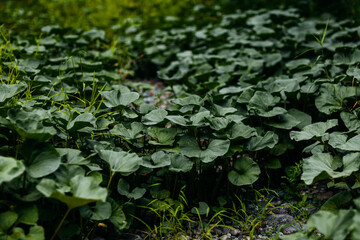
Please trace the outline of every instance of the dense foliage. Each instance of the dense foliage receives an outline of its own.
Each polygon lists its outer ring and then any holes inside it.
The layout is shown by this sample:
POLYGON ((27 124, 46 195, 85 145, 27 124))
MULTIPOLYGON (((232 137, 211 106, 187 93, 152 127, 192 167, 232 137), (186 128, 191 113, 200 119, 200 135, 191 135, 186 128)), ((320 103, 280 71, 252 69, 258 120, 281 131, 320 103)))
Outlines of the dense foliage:
POLYGON ((359 220, 360 152, 359 86, 360 74, 359 28, 352 20, 303 18, 298 9, 237 11, 230 14, 222 14, 218 6, 196 5, 187 19, 168 17, 152 35, 140 25, 126 24, 114 28, 123 33, 112 41, 105 37, 105 31, 97 29, 83 30, 52 25, 41 27, 41 35, 12 35, 5 28, 1 29, 0 50, 0 239, 90 239, 97 234, 106 234, 109 238, 130 228, 147 211, 153 212, 167 223, 158 234, 182 233, 182 222, 193 222, 185 213, 187 207, 201 220, 201 216, 222 216, 226 200, 241 198, 264 186, 276 187, 281 180, 279 176, 288 173, 292 166, 302 166, 301 180, 308 186, 323 179, 339 192, 308 220, 309 232, 289 236, 285 239, 321 239, 313 232, 316 228, 327 239, 360 239, 357 225, 359 220), (143 93, 154 86, 136 80, 140 77, 147 78, 154 77, 166 83, 171 98, 164 108, 146 103, 143 93), (205 12, 210 22, 198 20, 201 12, 205 12), (169 231, 171 224, 178 225, 180 229, 169 231), (161 213, 176 211, 172 218, 161 213))

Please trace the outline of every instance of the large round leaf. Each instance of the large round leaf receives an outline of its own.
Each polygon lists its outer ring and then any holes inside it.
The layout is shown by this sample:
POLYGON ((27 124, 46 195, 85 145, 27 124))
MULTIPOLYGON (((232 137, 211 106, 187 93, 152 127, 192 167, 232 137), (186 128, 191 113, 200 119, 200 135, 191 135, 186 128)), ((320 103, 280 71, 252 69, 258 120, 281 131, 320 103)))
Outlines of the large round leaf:
POLYGON ((11 98, 25 90, 27 86, 26 84, 13 84, 9 85, 5 84, 0 84, 0 105, 2 105, 7 100, 11 98))
POLYGON ((124 151, 118 152, 113 151, 109 150, 100 150, 99 154, 100 158, 107 162, 109 165, 112 172, 118 172, 122 174, 123 175, 129 175, 134 172, 137 171, 140 166, 141 162, 142 164, 142 159, 135 153, 129 153, 124 151))
POLYGON ((217 157, 222 156, 224 156, 228 151, 230 145, 230 141, 228 140, 212 140, 205 150, 201 149, 195 138, 187 135, 182 137, 179 141, 180 152, 184 155, 188 157, 195 157, 199 158, 202 162, 206 163, 214 161, 217 157))
POLYGON ((145 158, 143 162, 142 161, 142 166, 149 168, 161 168, 167 166, 168 166, 172 163, 171 162, 169 155, 162 151, 157 151, 159 152, 156 152, 151 155, 151 159, 150 159, 147 161, 145 161, 145 158))
POLYGON ((80 130, 84 128, 89 127, 92 129, 95 129, 96 127, 96 118, 90 113, 86 113, 78 115, 74 120, 73 120, 68 123, 66 129, 72 132, 74 132, 80 130))
POLYGON ((277 144, 278 140, 278 135, 271 131, 269 131, 263 136, 256 136, 251 138, 248 142, 246 146, 247 149, 251 151, 257 151, 266 148, 272 148, 277 144))
POLYGON ((103 96, 105 106, 110 108, 122 106, 126 106, 131 103, 135 101, 139 98, 139 94, 135 92, 131 92, 129 89, 123 88, 120 90, 105 91, 100 94, 103 96))
POLYGON ((31 177, 38 178, 48 175, 56 171, 60 165, 61 159, 59 153, 51 145, 47 144, 33 143, 29 142, 25 142, 22 153, 23 153, 25 166, 27 172, 31 177))
POLYGON ((165 110, 160 108, 158 109, 153 110, 145 115, 142 119, 142 123, 146 125, 155 125, 163 121, 167 115, 169 113, 165 110))
POLYGON ((36 187, 36 189, 47 197, 49 197, 57 199, 64 203, 71 209, 82 206, 92 202, 105 201, 107 196, 107 190, 99 186, 99 183, 96 178, 92 177, 87 177, 78 175, 70 179, 69 185, 58 183, 51 179, 42 179, 40 183, 36 187))
POLYGON ((351 153, 344 156, 342 160, 343 164, 342 171, 337 171, 333 170, 335 162, 331 154, 327 153, 316 153, 308 158, 304 159, 303 168, 303 173, 301 178, 305 183, 309 185, 315 182, 323 179, 332 178, 337 178, 348 177, 354 172, 358 171, 360 167, 360 153, 351 153))
POLYGON ((44 126, 42 122, 44 119, 43 112, 39 111, 33 111, 29 112, 19 109, 14 108, 8 111, 8 116, 14 128, 23 139, 34 139, 40 141, 45 141, 49 139, 56 134, 56 130, 52 127, 44 126))
POLYGON ((8 182, 12 180, 20 175, 24 172, 25 168, 25 167, 22 162, 16 160, 12 158, 0 156, 0 185, 4 182, 8 182))
POLYGON ((248 157, 242 157, 240 158, 235 160, 234 165, 234 170, 231 170, 228 174, 228 178, 231 183, 237 186, 248 185, 254 183, 258 178, 261 172, 259 167, 258 164, 248 157))
POLYGON ((192 169, 193 165, 193 161, 192 161, 183 155, 181 154, 170 154, 169 156, 171 160, 171 165, 169 166, 169 170, 173 172, 188 172, 192 169))

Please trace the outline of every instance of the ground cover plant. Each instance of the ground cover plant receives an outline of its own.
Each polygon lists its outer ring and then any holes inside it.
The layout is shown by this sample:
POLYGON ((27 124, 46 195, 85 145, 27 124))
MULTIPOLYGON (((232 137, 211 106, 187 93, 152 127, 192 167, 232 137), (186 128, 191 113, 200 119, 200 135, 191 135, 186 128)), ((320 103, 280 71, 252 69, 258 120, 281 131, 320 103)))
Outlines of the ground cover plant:
POLYGON ((357 227, 359 215, 360 131, 358 88, 360 77, 359 28, 354 21, 329 16, 312 19, 303 17, 297 8, 248 10, 223 13, 220 6, 200 5, 195 6, 187 19, 168 17, 157 30, 146 31, 141 25, 125 24, 116 27, 117 35, 110 40, 103 29, 64 28, 57 25, 42 26, 40 34, 13 34, 7 27, 1 26, 0 56, 0 239, 91 239, 101 236, 111 240, 132 228, 142 226, 149 239, 214 238, 219 227, 240 229, 242 234, 252 238, 274 209, 271 199, 278 194, 268 189, 286 186, 288 196, 298 201, 304 200, 295 187, 321 181, 336 192, 307 222, 308 231, 282 237, 286 239, 360 239, 357 227), (166 84, 167 98, 164 103, 148 102, 146 92, 155 89, 153 85, 142 82, 140 78, 153 78, 166 84), (263 203, 256 214, 249 213, 246 206, 250 200, 263 203), (210 22, 198 20, 203 13, 207 16, 217 15, 210 22))

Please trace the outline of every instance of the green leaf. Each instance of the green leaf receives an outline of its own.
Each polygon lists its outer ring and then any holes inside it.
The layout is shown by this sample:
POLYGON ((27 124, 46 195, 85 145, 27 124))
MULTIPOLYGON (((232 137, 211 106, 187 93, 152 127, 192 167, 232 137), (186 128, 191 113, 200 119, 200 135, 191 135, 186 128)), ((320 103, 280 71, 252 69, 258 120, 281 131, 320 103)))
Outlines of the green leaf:
POLYGON ((90 163, 90 160, 85 158, 82 156, 82 152, 80 150, 67 148, 56 148, 56 150, 60 155, 61 159, 66 163, 68 164, 79 165, 86 165, 90 163))
POLYGON ((320 122, 308 125, 303 128, 302 131, 291 131, 290 134, 290 138, 293 140, 298 141, 309 140, 314 137, 323 137, 326 133, 326 131, 338 125, 338 120, 336 119, 332 119, 325 122, 320 122))
POLYGON ((4 104, 6 101, 12 98, 18 94, 24 91, 27 87, 27 85, 23 83, 19 84, 13 84, 9 85, 5 84, 0 84, 0 105, 4 104))
POLYGON ((79 175, 76 175, 70 179, 69 185, 65 187, 62 183, 58 183, 51 179, 42 179, 36 187, 37 190, 47 197, 55 198, 64 203, 71 209, 82 206, 89 204, 87 203, 102 201, 100 202, 105 202, 107 195, 107 190, 99 186, 97 179, 91 176, 87 177, 79 175))
POLYGON ((21 223, 29 225, 36 225, 37 222, 39 218, 38 209, 36 205, 25 206, 23 204, 20 208, 20 205, 16 210, 19 216, 18 222, 21 223))
POLYGON ((356 93, 355 89, 354 87, 350 87, 325 83, 321 86, 320 90, 321 94, 315 99, 315 104, 318 110, 323 113, 328 114, 328 115, 334 112, 336 112, 344 108, 344 107, 346 103, 346 98, 355 97, 356 93))
POLYGON ((146 189, 142 188, 138 188, 138 187, 132 190, 134 191, 130 192, 130 187, 128 183, 123 179, 121 178, 118 183, 117 188, 118 193, 122 195, 124 195, 130 199, 134 199, 135 200, 142 198, 146 191, 146 189))
POLYGON ((45 240, 45 233, 43 227, 39 226, 31 226, 26 236, 24 229, 17 227, 14 228, 12 233, 11 236, 7 237, 6 240, 9 239, 13 239, 35 240, 45 240))
POLYGON ((178 143, 180 148, 180 152, 184 155, 188 157, 194 157, 199 158, 202 162, 206 163, 214 161, 217 157, 224 156, 228 151, 230 145, 230 141, 228 140, 214 140, 210 142, 210 143, 205 150, 201 149, 200 148, 195 138, 190 136, 185 136, 181 137, 178 143))
POLYGON ((1 213, 0 216, 0 232, 7 232, 10 227, 15 223, 18 218, 18 214, 14 212, 8 211, 7 212, 1 213))
POLYGON ((24 157, 24 163, 26 167, 26 171, 30 176, 34 178, 38 178, 43 177, 52 173, 56 171, 60 167, 61 159, 59 153, 51 145, 47 144, 25 142, 23 146, 22 152, 24 157))
POLYGON ((285 65, 289 70, 293 70, 301 66, 306 66, 310 64, 310 60, 306 58, 300 58, 302 59, 298 59, 287 62, 285 65))
POLYGON ((342 150, 349 151, 360 151, 360 135, 357 135, 351 138, 347 141, 343 143, 333 144, 331 145, 334 147, 342 150))
POLYGON ((74 120, 73 120, 68 123, 66 129, 72 132, 81 131, 81 129, 89 127, 91 129, 96 129, 96 118, 90 113, 86 113, 78 115, 74 120))
POLYGON ((312 215, 309 219, 307 223, 307 228, 316 228, 320 233, 324 234, 326 239, 342 240, 346 239, 349 233, 349 228, 353 222, 354 211, 350 210, 341 210, 336 213, 337 214, 325 211, 320 211, 312 215))
POLYGON ((356 132, 360 133, 360 120, 357 116, 356 114, 352 113, 345 112, 341 112, 340 114, 341 118, 343 121, 346 127, 347 127, 349 131, 358 131, 356 132))
POLYGON ((25 167, 23 163, 12 158, 0 156, 0 185, 4 182, 9 182, 14 179, 21 175, 25 170, 25 167))
POLYGON ((95 207, 92 212, 92 214, 90 218, 93 220, 102 221, 100 220, 105 220, 110 218, 112 212, 111 205, 109 202, 96 202, 95 207))
POLYGON ((43 111, 36 111, 28 112, 24 110, 20 109, 12 108, 8 113, 9 120, 13 124, 14 128, 19 135, 24 139, 34 139, 40 141, 46 141, 56 134, 56 130, 52 127, 44 126, 42 122, 45 119, 43 111))
POLYGON ((130 153, 122 151, 121 152, 117 152, 109 150, 100 150, 99 153, 100 158, 107 162, 109 164, 111 172, 118 172, 126 176, 131 174, 137 171, 140 166, 142 162, 142 159, 135 153, 130 153))
POLYGON ((181 116, 173 115, 169 115, 165 117, 167 119, 173 123, 181 126, 186 126, 188 125, 188 121, 185 117, 181 116))
POLYGON ((177 134, 177 129, 175 128, 165 128, 153 127, 149 127, 147 130, 148 134, 153 138, 155 138, 156 141, 150 140, 149 143, 155 145, 171 145, 174 141, 177 134))
POLYGON ((241 122, 235 124, 233 124, 232 127, 225 131, 225 134, 215 133, 216 136, 221 137, 225 135, 228 139, 233 140, 240 140, 247 139, 252 137, 257 136, 256 129, 246 125, 241 122))
POLYGON ((196 214, 204 215, 208 215, 209 211, 210 213, 210 208, 207 203, 203 202, 199 202, 199 207, 197 208, 193 207, 191 210, 191 213, 196 214))
POLYGON ((135 101, 139 98, 139 94, 135 92, 131 92, 129 89, 125 88, 121 88, 121 90, 103 91, 100 95, 104 98, 103 102, 105 106, 111 108, 128 106, 127 105, 135 101))
POLYGON ((120 232, 122 230, 126 227, 128 223, 127 223, 125 214, 122 209, 122 205, 121 207, 117 202, 110 198, 108 200, 111 204, 112 213, 110 219, 109 219, 110 221, 114 226, 116 230, 120 232))
POLYGON ((171 162, 169 155, 162 151, 157 151, 159 152, 156 152, 151 155, 151 160, 147 161, 146 160, 145 158, 143 162, 142 161, 142 166, 149 168, 161 168, 167 166, 168 166, 172 163, 171 162))
POLYGON ((259 167, 258 164, 248 157, 242 157, 237 159, 236 159, 234 163, 234 170, 231 170, 228 174, 228 178, 231 183, 237 186, 239 186, 248 185, 253 183, 258 179, 261 172, 259 167))
POLYGON ((121 124, 115 125, 113 129, 110 130, 110 133, 117 135, 119 135, 124 137, 127 139, 135 139, 139 138, 143 136, 141 133, 143 131, 144 127, 142 123, 138 122, 132 122, 129 128, 127 128, 123 125, 121 124))
POLYGON ((325 179, 334 178, 341 178, 350 176, 354 172, 358 171, 360 167, 360 153, 351 153, 344 156, 342 160, 343 164, 343 168, 341 172, 333 170, 333 165, 334 167, 335 162, 334 158, 328 153, 323 153, 319 152, 321 153, 316 153, 310 157, 303 160, 303 173, 301 179, 308 185, 312 184, 317 181, 325 179))
POLYGON ((311 124, 312 122, 312 117, 309 115, 297 109, 292 108, 288 110, 288 114, 292 115, 295 118, 301 122, 297 125, 296 126, 297 128, 302 129, 306 126, 311 124))
POLYGON ((360 50, 356 48, 353 48, 350 53, 346 54, 340 53, 339 52, 335 53, 333 63, 336 65, 349 65, 347 66, 353 65, 360 61, 360 50))
POLYGON ((289 130, 297 126, 301 123, 301 121, 297 119, 290 114, 286 113, 286 114, 279 115, 274 117, 270 120, 269 121, 265 121, 265 124, 275 128, 277 128, 289 130))
POLYGON ((272 148, 277 144, 278 140, 278 135, 271 131, 269 131, 263 136, 257 136, 253 137, 247 142, 246 147, 248 150, 253 151, 257 151, 266 148, 272 148))
POLYGON ((338 193, 337 193, 326 201, 321 207, 322 212, 323 211, 327 211, 335 213, 339 210, 340 210, 343 205, 350 202, 353 198, 352 194, 348 191, 343 191, 338 193))
POLYGON ((204 103, 204 99, 197 95, 191 95, 189 96, 184 98, 180 98, 172 100, 173 103, 182 106, 193 105, 198 106, 202 106, 204 103))
POLYGON ((146 125, 155 125, 163 121, 167 115, 169 113, 165 110, 160 108, 158 109, 153 110, 144 116, 142 118, 142 123, 146 125))
POLYGON ((192 161, 183 155, 181 154, 169 154, 170 159, 171 161, 171 165, 169 166, 169 170, 173 172, 188 172, 192 169, 193 165, 193 161, 192 161))

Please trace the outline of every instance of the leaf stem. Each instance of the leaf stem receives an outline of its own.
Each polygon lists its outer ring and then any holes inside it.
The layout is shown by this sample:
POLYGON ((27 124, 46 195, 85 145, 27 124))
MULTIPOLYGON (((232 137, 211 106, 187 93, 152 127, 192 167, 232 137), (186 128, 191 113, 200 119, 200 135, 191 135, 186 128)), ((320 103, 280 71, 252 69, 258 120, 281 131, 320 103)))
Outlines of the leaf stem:
POLYGON ((53 240, 56 236, 61 227, 64 222, 64 221, 71 210, 71 208, 68 208, 64 216, 59 224, 56 229, 50 240, 53 240))
POLYGON ((115 172, 113 173, 111 173, 110 176, 107 186, 107 191, 109 189, 111 182, 115 174, 115 172))

